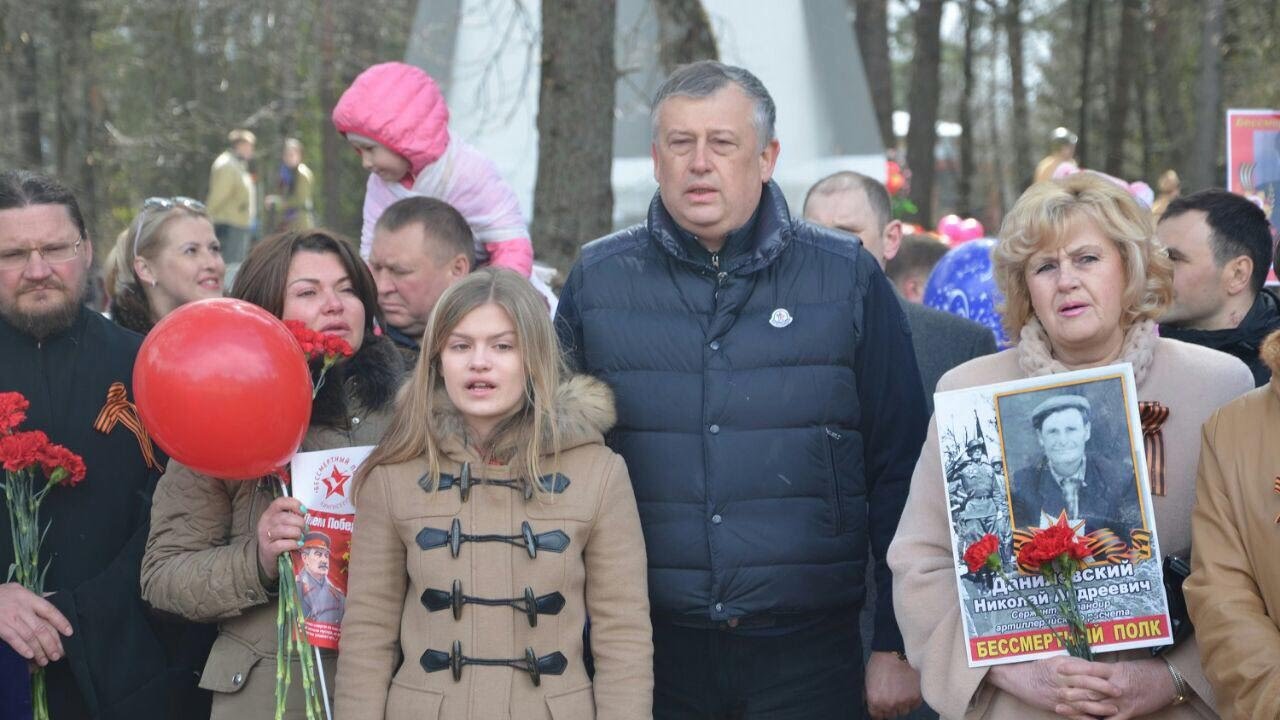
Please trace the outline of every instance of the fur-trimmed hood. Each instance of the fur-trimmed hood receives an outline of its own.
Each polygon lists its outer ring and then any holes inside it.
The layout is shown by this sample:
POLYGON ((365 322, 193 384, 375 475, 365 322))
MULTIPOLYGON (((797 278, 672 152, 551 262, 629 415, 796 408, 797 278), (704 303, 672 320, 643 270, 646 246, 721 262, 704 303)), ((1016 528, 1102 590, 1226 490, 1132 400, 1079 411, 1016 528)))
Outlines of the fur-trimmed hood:
MULTIPOLYGON (((368 333, 359 351, 351 358, 332 367, 326 375, 324 383, 313 402, 311 424, 336 428, 347 428, 356 406, 369 413, 390 410, 406 372, 403 358, 389 338, 368 333)), ((318 362, 312 369, 314 374, 318 367, 318 362)))
MULTIPOLYGON (((589 375, 575 375, 563 381, 555 393, 554 402, 560 452, 590 444, 603 444, 605 435, 617 421, 613 392, 605 383, 589 375)), ((435 396, 431 432, 443 453, 456 458, 474 455, 475 449, 468 446, 465 420, 441 388, 435 396)), ((515 448, 500 446, 491 449, 495 459, 508 457, 515 448)), ((541 438, 544 447, 551 447, 552 435, 548 427, 541 438)))

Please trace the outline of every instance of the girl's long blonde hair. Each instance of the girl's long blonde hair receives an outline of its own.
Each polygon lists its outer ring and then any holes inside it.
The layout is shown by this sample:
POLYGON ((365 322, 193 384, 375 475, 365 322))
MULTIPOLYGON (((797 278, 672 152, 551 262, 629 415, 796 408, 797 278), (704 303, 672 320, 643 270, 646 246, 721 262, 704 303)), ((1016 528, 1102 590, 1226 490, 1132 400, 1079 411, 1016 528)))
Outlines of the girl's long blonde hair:
POLYGON ((560 440, 557 424, 556 392, 566 372, 553 328, 543 299, 525 278, 509 270, 483 267, 447 289, 440 297, 429 319, 419 359, 411 378, 399 395, 387 433, 356 474, 357 487, 378 465, 402 463, 425 455, 433 483, 441 473, 440 426, 435 422, 441 414, 451 412, 440 368, 440 357, 449 335, 467 315, 483 305, 492 304, 504 309, 514 325, 526 375, 523 405, 495 428, 481 454, 510 465, 517 477, 530 485, 539 496, 546 492, 539 481, 539 458, 558 455, 560 440))

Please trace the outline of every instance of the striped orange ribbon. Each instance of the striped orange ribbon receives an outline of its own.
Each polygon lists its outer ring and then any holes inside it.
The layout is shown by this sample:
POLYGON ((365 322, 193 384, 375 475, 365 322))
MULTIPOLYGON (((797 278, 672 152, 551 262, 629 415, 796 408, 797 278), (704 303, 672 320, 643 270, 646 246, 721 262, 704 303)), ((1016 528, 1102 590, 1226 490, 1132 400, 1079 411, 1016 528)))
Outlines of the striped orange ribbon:
POLYGON ((158 470, 162 469, 156 460, 152 442, 137 413, 135 405, 128 400, 126 390, 122 382, 115 382, 109 387, 106 402, 94 422, 94 429, 104 434, 109 434, 115 427, 117 423, 122 424, 135 435, 147 466, 158 470))
POLYGON ((1162 430, 1162 426, 1169 416, 1169 408, 1156 401, 1140 401, 1139 406, 1146 460, 1149 472, 1151 491, 1154 496, 1166 496, 1165 469, 1165 457, 1162 430))

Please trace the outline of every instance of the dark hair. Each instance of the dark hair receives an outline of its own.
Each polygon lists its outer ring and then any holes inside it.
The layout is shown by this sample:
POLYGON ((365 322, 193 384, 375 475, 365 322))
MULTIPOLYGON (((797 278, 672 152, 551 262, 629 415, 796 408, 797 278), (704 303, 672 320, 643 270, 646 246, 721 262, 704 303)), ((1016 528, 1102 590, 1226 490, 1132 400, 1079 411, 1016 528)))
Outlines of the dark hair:
POLYGON ((74 194, 68 188, 49 176, 25 170, 11 170, 0 173, 0 211, 38 205, 63 205, 77 228, 81 239, 87 239, 88 235, 82 213, 74 194))
POLYGON ((752 101, 753 107, 752 121, 757 132, 758 149, 762 150, 775 138, 776 106, 766 87, 754 74, 744 68, 728 65, 712 60, 702 60, 679 66, 669 75, 656 92, 650 111, 651 132, 653 139, 657 139, 659 106, 669 97, 680 96, 698 99, 711 96, 731 83, 738 85, 752 101))
POLYGON ((1255 294, 1262 290, 1272 263, 1273 252, 1271 227, 1264 211, 1245 197, 1220 189, 1208 189, 1172 199, 1160 220, 1168 220, 1190 211, 1206 212, 1206 223, 1210 229, 1210 237, 1214 260, 1219 267, 1239 256, 1248 255, 1253 263, 1251 289, 1255 294))
POLYGON ((860 189, 865 195, 868 204, 876 217, 877 233, 882 232, 892 219, 892 208, 890 198, 886 188, 878 181, 868 176, 852 171, 840 171, 822 178, 809 189, 804 199, 803 210, 806 214, 810 200, 815 197, 830 196, 860 189))
POLYGON ((283 232, 266 238, 251 249, 237 273, 229 296, 258 305, 277 317, 282 316, 289 267, 294 256, 299 252, 331 253, 337 255, 365 309, 365 329, 366 339, 371 337, 375 321, 380 321, 376 287, 370 271, 354 249, 351 242, 333 232, 322 229, 283 232))
POLYGON ((430 239, 437 242, 430 242, 432 253, 438 261, 444 261, 461 254, 467 258, 469 270, 476 266, 475 251, 475 237, 471 228, 462 214, 450 204, 432 197, 415 196, 399 200, 388 207, 379 218, 375 226, 393 232, 414 223, 420 224, 430 239))
POLYGON ((897 282, 916 272, 922 272, 927 276, 938 262, 948 251, 948 247, 943 243, 927 235, 911 234, 903 237, 897 255, 893 258, 887 261, 885 271, 891 281, 897 282))

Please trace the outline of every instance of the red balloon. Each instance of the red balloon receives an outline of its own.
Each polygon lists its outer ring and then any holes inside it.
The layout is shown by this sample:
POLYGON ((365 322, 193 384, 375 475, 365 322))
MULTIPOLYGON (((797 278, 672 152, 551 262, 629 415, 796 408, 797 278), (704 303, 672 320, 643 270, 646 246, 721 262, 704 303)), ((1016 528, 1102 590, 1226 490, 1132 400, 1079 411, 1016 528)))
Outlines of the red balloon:
POLYGON ((253 304, 225 297, 188 303, 168 314, 148 333, 135 362, 133 385, 138 410, 149 433, 169 456, 200 473, 228 480, 255 479, 286 465, 300 445, 308 427, 311 409, 311 376, 300 346, 280 320, 253 304))

